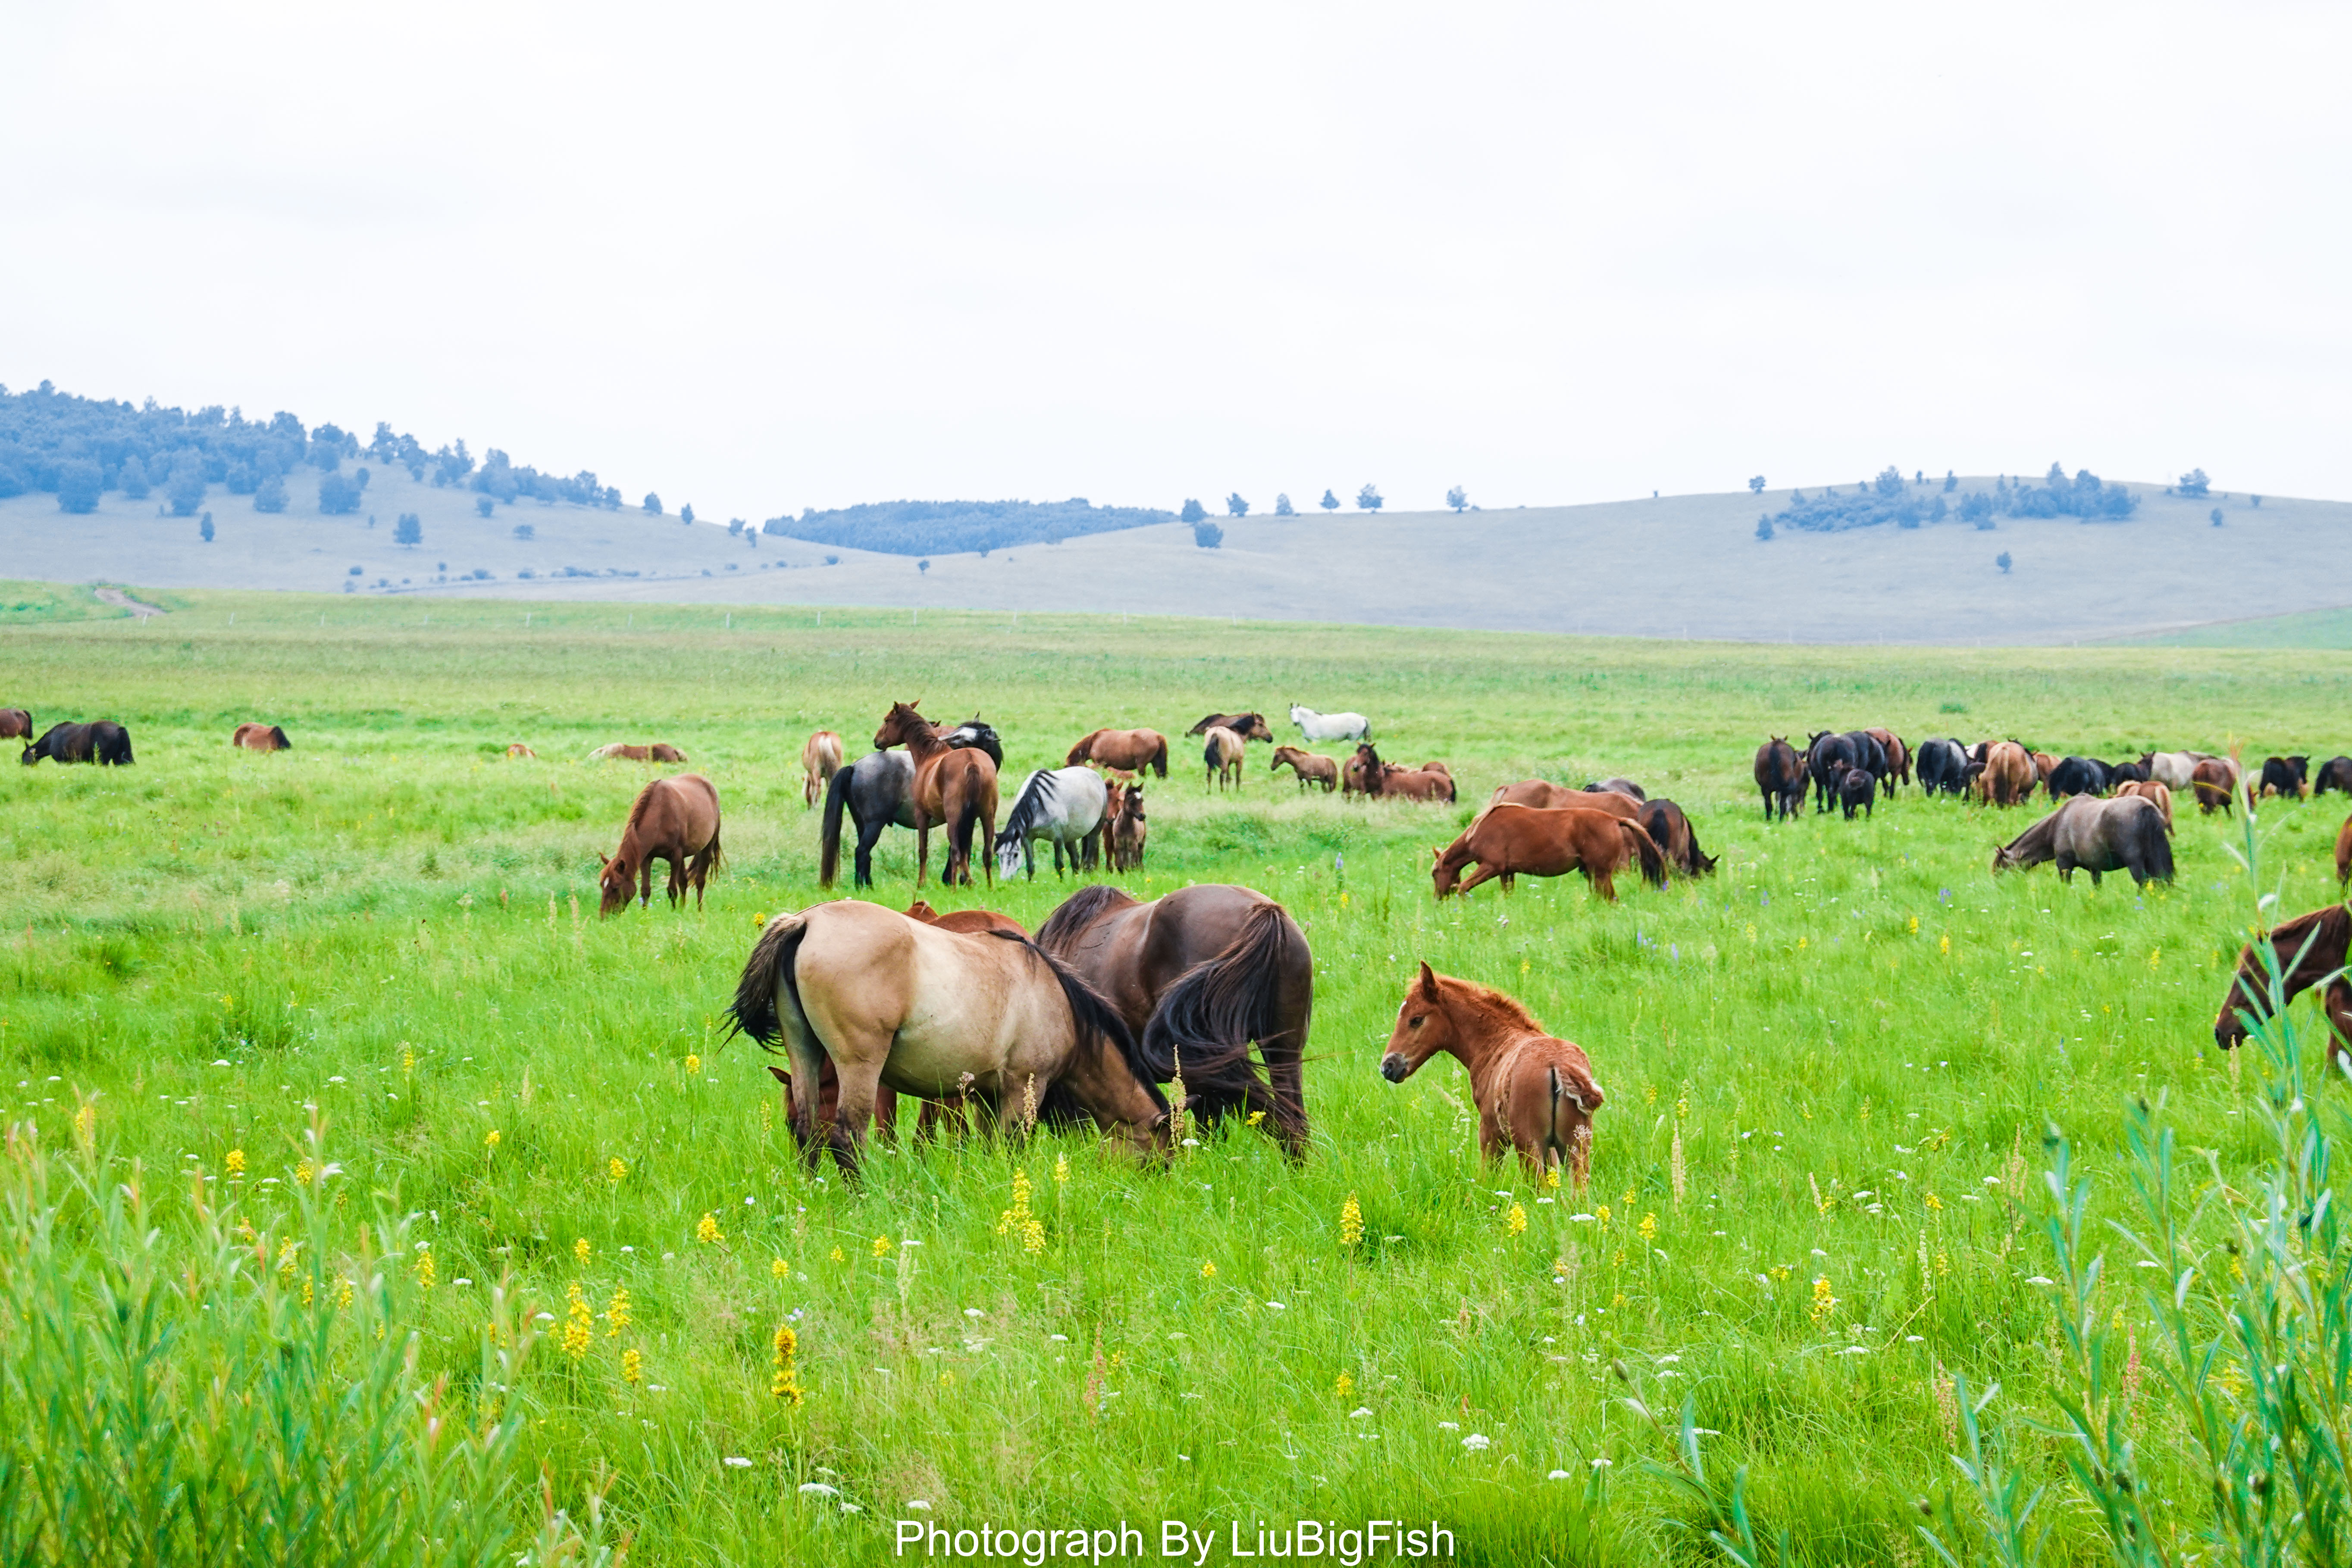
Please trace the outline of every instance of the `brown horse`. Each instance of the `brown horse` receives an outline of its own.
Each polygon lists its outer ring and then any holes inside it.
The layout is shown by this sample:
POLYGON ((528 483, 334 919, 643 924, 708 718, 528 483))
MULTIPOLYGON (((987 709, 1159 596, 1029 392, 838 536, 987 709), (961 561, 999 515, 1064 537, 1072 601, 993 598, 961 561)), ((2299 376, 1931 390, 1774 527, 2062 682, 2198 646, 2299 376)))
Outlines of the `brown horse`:
MULTIPOLYGON (((2268 939, 2284 984, 2282 1007, 2305 990, 2325 982, 2322 1004, 2326 1021, 2331 1058, 2352 1068, 2352 982, 2336 973, 2344 968, 2352 941, 2352 912, 2340 903, 2312 911, 2273 929, 2268 939)), ((2249 1032, 2248 1019, 2262 1016, 2269 1011, 2269 972, 2249 943, 2242 952, 2234 979, 2213 1025, 2217 1045, 2227 1050, 2242 1043, 2249 1032)))
POLYGON ((529 746, 519 742, 509 745, 506 749, 505 755, 509 760, 535 760, 537 753, 529 746))
POLYGON ((1671 863, 1686 874, 1693 877, 1713 873, 1719 861, 1705 854, 1683 809, 1674 801, 1662 797, 1643 803, 1637 821, 1671 863))
POLYGON ((1580 1190, 1589 1179, 1592 1116, 1606 1101, 1585 1051, 1571 1042, 1549 1035, 1519 1002, 1499 991, 1433 972, 1424 960, 1402 1005, 1380 1070, 1388 1082, 1402 1083, 1439 1050, 1453 1055, 1465 1067, 1478 1113, 1481 1152, 1491 1162, 1515 1148, 1531 1175, 1565 1166, 1580 1190))
POLYGON ((0 709, 0 739, 16 738, 30 739, 34 733, 33 720, 29 710, 22 709, 0 709))
POLYGON ((1599 811, 1630 821, 1639 821, 1643 803, 1614 792, 1586 792, 1532 779, 1496 788, 1480 815, 1504 805, 1554 809, 1582 809, 1599 811))
POLYGON ((1885 752, 1887 765, 1886 784, 1890 791, 1896 781, 1908 785, 1911 782, 1911 756, 1906 743, 1889 729, 1865 728, 1864 732, 1878 742, 1885 752))
POLYGON ((1128 730, 1100 729, 1087 735, 1072 747, 1066 759, 1065 766, 1075 766, 1090 762, 1105 769, 1137 773, 1150 767, 1164 781, 1168 773, 1168 743, 1165 736, 1156 730, 1139 728, 1128 730))
POLYGON ((1777 808, 1781 820, 1788 820, 1795 806, 1803 805, 1808 778, 1803 761, 1785 737, 1772 736, 1756 752, 1752 774, 1762 796, 1767 822, 1772 822, 1777 808))
POLYGON ((2339 833, 2335 847, 2335 861, 2340 887, 2352 883, 2352 816, 2348 816, 2339 833))
POLYGON ((2200 815, 2210 815, 2218 808, 2226 816, 2232 816, 2232 800, 2236 780, 2234 770, 2223 760, 2209 758, 2195 763, 2191 775, 2191 785, 2200 815))
POLYGON ((1230 1112, 1266 1111, 1274 1131, 1293 1157, 1304 1155, 1309 1128, 1303 1100, 1302 1064, 1312 1016, 1314 962, 1303 932, 1280 904, 1247 888, 1213 884, 1186 886, 1150 902, 1139 902, 1116 886, 1097 884, 1075 893, 1039 928, 1038 943, 1066 962, 1106 997, 1139 1036, 1148 1071, 1162 1083, 1179 1077, 1211 1121, 1230 1112), (1250 1054, 1254 1042, 1265 1072, 1250 1054))
POLYGON ((657 858, 668 862, 667 893, 675 909, 690 885, 701 908, 708 874, 721 864, 719 799, 714 786, 699 774, 684 774, 651 781, 639 793, 632 807, 616 852, 601 862, 602 915, 609 916, 626 907, 634 892, 641 905, 650 902, 652 861, 657 858))
POLYGON ((1250 710, 1232 713, 1215 713, 1205 716, 1187 731, 1187 735, 1202 735, 1212 728, 1230 729, 1244 740, 1272 742, 1275 737, 1265 717, 1260 713, 1250 710))
POLYGON ((1149 834, 1141 784, 1125 786, 1107 786, 1115 792, 1106 816, 1111 868, 1115 871, 1132 871, 1141 867, 1149 834))
POLYGON ((1449 771, 1443 762, 1430 761, 1414 769, 1393 764, 1381 764, 1379 793, 1387 797, 1452 804, 1457 799, 1456 787, 1449 771))
POLYGON ((1244 758, 1244 743, 1240 734, 1222 727, 1213 727, 1205 732, 1203 758, 1207 780, 1221 789, 1229 784, 1237 790, 1242 786, 1244 758))
POLYGON ((1304 791, 1313 784, 1319 783, 1327 795, 1338 786, 1339 773, 1339 763, 1333 758, 1306 752, 1294 746, 1277 745, 1274 752, 1268 772, 1277 771, 1286 764, 1294 770, 1300 790, 1304 791))
POLYGON ((590 752, 590 760, 623 760, 643 762, 685 763, 687 759, 680 750, 666 742, 640 745, 615 742, 597 749, 590 752))
POLYGON ((918 889, 921 887, 928 870, 929 833, 934 826, 945 826, 950 844, 942 881, 970 885, 973 826, 982 828, 983 873, 992 888, 998 788, 996 766, 990 754, 975 746, 949 746, 940 730, 918 712, 918 702, 897 702, 875 734, 874 746, 878 752, 903 743, 915 765, 910 801, 919 843, 918 889))
POLYGON ((854 1179, 879 1089, 976 1101, 1023 1133, 1042 1115, 1086 1114, 1148 1155, 1169 1148, 1169 1105, 1143 1067, 1132 1033, 1118 1011, 1073 972, 1034 943, 1009 934, 949 932, 868 902, 840 900, 770 921, 747 959, 730 1011, 735 1028, 771 1050, 781 1043, 792 1065, 793 1125, 810 1170, 829 1143, 843 1172, 854 1179), (828 1061, 839 1077, 836 1113, 829 1127, 820 1121, 821 1079, 828 1061))
POLYGON ((925 900, 918 899, 904 911, 909 918, 942 930, 967 934, 999 931, 1024 938, 1029 935, 1025 929, 1009 917, 991 910, 973 909, 951 911, 942 915, 925 900))
POLYGON ((2022 746, 2011 742, 1990 742, 1976 783, 1979 800, 2001 808, 2024 803, 2038 781, 2033 760, 2022 746))
POLYGON ((1664 854, 1639 824, 1602 812, 1572 808, 1540 808, 1504 805, 1488 807, 1451 845, 1434 850, 1433 881, 1437 899, 1466 891, 1491 879, 1500 878, 1506 894, 1513 889, 1517 875, 1559 876, 1580 869, 1602 900, 1615 902, 1614 873, 1637 861, 1651 886, 1663 886, 1667 868, 1664 854), (1475 862, 1479 869, 1466 879, 1460 878, 1462 868, 1475 862))
POLYGON ((281 727, 249 721, 237 724, 232 738, 233 748, 266 752, 291 750, 290 743, 281 727))
POLYGON ((2148 800, 2157 805, 2168 835, 2174 830, 2172 793, 2167 785, 2152 781, 2126 781, 2116 787, 2115 794, 2116 798, 2136 796, 2148 800))
POLYGON ((844 753, 842 739, 838 733, 828 730, 820 730, 812 733, 804 743, 801 758, 804 774, 804 810, 814 806, 835 774, 843 766, 844 753))

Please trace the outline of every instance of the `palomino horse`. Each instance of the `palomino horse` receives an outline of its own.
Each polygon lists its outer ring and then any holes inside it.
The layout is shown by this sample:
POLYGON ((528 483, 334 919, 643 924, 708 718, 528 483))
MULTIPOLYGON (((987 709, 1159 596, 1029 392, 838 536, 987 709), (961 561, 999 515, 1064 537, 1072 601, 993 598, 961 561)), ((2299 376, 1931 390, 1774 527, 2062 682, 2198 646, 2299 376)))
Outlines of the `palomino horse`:
POLYGON ((596 749, 590 753, 590 760, 619 760, 685 763, 688 759, 677 747, 666 742, 643 745, 615 742, 596 749))
POLYGON ((801 757, 804 776, 804 810, 814 806, 834 776, 843 767, 844 751, 842 739, 838 733, 828 730, 820 730, 812 733, 804 743, 801 757))
MULTIPOLYGON (((2352 1071, 2352 983, 2342 974, 2352 942, 2352 911, 2338 903, 2305 914, 2273 929, 2269 940, 2283 984, 2282 1009, 2302 992, 2324 984, 2322 1004, 2327 1026, 2329 1052, 2335 1062, 2352 1071)), ((2269 972, 2250 944, 2242 949, 2235 976, 2215 1021, 2214 1035, 2220 1047, 2232 1049, 2246 1039, 2252 1023, 2269 1012, 2269 972)))
POLYGON ((1113 870, 1124 872, 1139 868, 1143 861, 1149 832, 1141 784, 1137 784, 1121 788, 1111 809, 1108 832, 1110 838, 1110 862, 1113 870))
MULTIPOLYGON (((1531 779, 1496 788, 1481 811, 1481 816, 1502 805, 1553 809, 1581 809, 1598 811, 1629 821, 1638 821, 1643 803, 1613 792, 1589 792, 1569 788, 1541 780, 1531 779)), ((1799 798, 1801 805, 1802 797, 1801 785, 1799 798)))
POLYGON ((1213 727, 1206 733, 1202 754, 1208 781, 1222 788, 1229 784, 1237 789, 1241 786, 1244 764, 1244 742, 1237 733, 1222 727, 1213 727))
POLYGON ((2089 871, 2095 887, 2105 872, 2127 871, 2138 886, 2152 880, 2170 882, 2175 873, 2168 825, 2156 803, 2133 794, 2108 799, 2076 795, 2005 846, 1998 846, 1992 864, 1994 873, 2055 861, 2061 879, 2070 881, 2076 868, 2089 871))
POLYGON ((1163 780, 1168 774, 1168 742, 1161 732, 1147 728, 1122 730, 1101 729, 1086 735, 1071 748, 1066 759, 1066 767, 1091 762, 1107 769, 1138 773, 1148 768, 1154 769, 1163 780))
POLYGON ((1308 752, 1290 745, 1281 745, 1275 748, 1268 772, 1277 771, 1286 764, 1294 770, 1299 788, 1303 791, 1318 782, 1327 795, 1339 786, 1339 764, 1332 757, 1308 752))
POLYGON ((232 738, 233 748, 266 752, 291 750, 290 743, 281 727, 249 721, 237 724, 232 738))
POLYGON ((1061 963, 1027 940, 1003 932, 950 932, 874 904, 843 900, 770 921, 746 962, 730 1011, 735 1028, 772 1050, 780 1041, 793 1067, 793 1126, 812 1171, 828 1142, 845 1173, 854 1178, 880 1088, 932 1100, 974 1099, 1024 1132, 1043 1112, 1082 1112, 1147 1154, 1168 1147, 1169 1104, 1143 1067, 1133 1035, 1117 1010, 1061 963), (820 1080, 828 1060, 839 1078, 838 1110, 829 1128, 819 1123, 820 1080))
POLYGON ((1056 878, 1061 876, 1066 851, 1073 875, 1097 868, 1108 804, 1108 785, 1100 775, 1085 766, 1070 766, 1058 770, 1032 772, 1016 798, 997 841, 998 871, 1009 879, 1025 865, 1029 878, 1034 879, 1034 841, 1041 838, 1051 842, 1056 878))
POLYGON ((915 767, 910 796, 919 851, 917 887, 920 889, 928 871, 929 834, 933 826, 945 826, 950 842, 942 880, 949 885, 971 883, 971 837, 975 823, 982 828, 983 873, 993 886, 998 794, 996 763, 978 746, 950 746, 918 710, 918 701, 895 703, 873 739, 877 752, 903 743, 915 767))
POLYGON ((1544 808, 1500 805, 1488 806, 1451 845, 1433 850, 1433 882, 1437 899, 1466 891, 1489 879, 1499 878, 1507 893, 1512 890, 1517 875, 1559 876, 1580 869, 1595 891, 1607 901, 1615 902, 1614 873, 1638 860, 1644 879, 1654 887, 1663 885, 1667 866, 1662 851, 1638 823, 1601 812, 1574 808, 1544 808), (1479 869, 1466 879, 1459 878, 1463 868, 1475 862, 1479 869))
POLYGON ((1273 742, 1274 735, 1264 715, 1254 711, 1239 711, 1232 713, 1215 713, 1205 716, 1188 730, 1187 734, 1193 736, 1202 735, 1211 728, 1223 727, 1233 731, 1245 741, 1273 742))
POLYGON ((1589 1179, 1592 1115, 1606 1102, 1585 1052, 1574 1043, 1550 1036, 1516 998, 1460 978, 1435 974, 1424 960, 1408 989, 1380 1067, 1384 1079, 1401 1083, 1439 1050, 1455 1056, 1468 1072, 1473 1100, 1478 1108, 1481 1152, 1491 1162, 1514 1148, 1533 1175, 1564 1165, 1580 1190, 1589 1179))
POLYGON ((1305 740, 1322 742, 1343 740, 1360 742, 1369 738, 1370 722, 1364 715, 1351 711, 1328 714, 1321 714, 1301 705, 1293 704, 1289 710, 1290 721, 1298 727, 1305 740))
POLYGON ((1140 1039, 1144 1061, 1158 1082, 1182 1077, 1188 1097, 1198 1096, 1205 1118, 1258 1110, 1268 1111, 1272 1128, 1292 1156, 1303 1156, 1308 1131, 1302 1089, 1302 1062, 1312 1016, 1313 959, 1303 933, 1281 905, 1247 888, 1213 884, 1187 886, 1150 902, 1139 902, 1116 886, 1097 883, 1074 894, 1040 928, 1036 939, 1107 996, 1140 1039), (1264 1078, 1250 1053, 1253 1041, 1265 1065, 1264 1078))
POLYGON ((18 738, 28 739, 33 735, 33 719, 28 710, 20 709, 0 709, 0 739, 18 738))
POLYGON ((652 860, 659 858, 668 862, 667 892, 674 908, 690 885, 701 908, 708 874, 721 862, 719 799, 714 786, 700 774, 684 774, 653 780, 640 791, 632 807, 614 856, 603 859, 601 914, 608 916, 626 907, 634 892, 641 905, 650 901, 652 860))

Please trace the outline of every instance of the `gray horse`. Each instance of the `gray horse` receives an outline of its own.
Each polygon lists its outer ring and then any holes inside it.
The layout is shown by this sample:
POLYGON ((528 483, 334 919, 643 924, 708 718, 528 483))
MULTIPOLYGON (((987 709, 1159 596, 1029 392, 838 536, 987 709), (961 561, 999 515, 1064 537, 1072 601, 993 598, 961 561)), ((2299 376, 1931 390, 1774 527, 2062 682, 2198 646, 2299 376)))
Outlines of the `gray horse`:
POLYGON ((2172 880, 2175 868, 2162 815, 2155 803, 2136 795, 2104 800, 2077 795, 2006 845, 1997 847, 1992 868, 1995 872, 2055 861, 2061 879, 2070 880, 2075 868, 2089 870, 2095 887, 2104 872, 2128 871, 2137 884, 2172 880))

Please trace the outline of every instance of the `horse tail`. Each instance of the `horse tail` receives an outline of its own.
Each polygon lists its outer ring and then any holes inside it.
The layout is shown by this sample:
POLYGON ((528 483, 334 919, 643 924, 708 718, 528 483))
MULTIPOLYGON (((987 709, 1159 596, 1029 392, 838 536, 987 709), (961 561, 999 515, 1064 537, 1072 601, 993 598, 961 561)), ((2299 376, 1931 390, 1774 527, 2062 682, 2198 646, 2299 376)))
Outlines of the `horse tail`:
POLYGON ((987 934, 1021 946, 1044 963, 1057 981, 1069 1008, 1078 1039, 1110 1045, 1161 1112, 1170 1109, 1129 1027, 1114 1005, 1074 970, 1040 946, 1036 941, 1010 931, 992 929, 987 934))
POLYGON ((977 765, 967 763, 964 771, 964 792, 957 816, 950 826, 949 837, 951 854, 968 864, 971 852, 972 830, 981 815, 982 782, 977 765))
POLYGON ((746 1034, 764 1049, 773 1050, 784 1029, 779 1005, 779 989, 805 1032, 806 1024, 793 973, 794 959, 808 927, 805 913, 779 915, 770 921, 755 942, 738 984, 735 997, 728 1011, 731 1022, 729 1035, 746 1034))
MULTIPOLYGON (((1251 1046, 1279 1038, 1286 1026, 1279 1002, 1290 952, 1290 922, 1281 907, 1268 900, 1253 910, 1232 942, 1216 956, 1196 964, 1164 993, 1145 1027, 1141 1048, 1152 1073, 1163 1082, 1181 1073, 1187 1091, 1203 1095, 1203 1114, 1213 1119, 1224 1110, 1246 1105, 1254 1098, 1275 1101, 1251 1046)), ((1286 1142, 1303 1131, 1303 1108, 1277 1103, 1275 1115, 1286 1142)))
POLYGON ((2135 814, 2137 820, 2135 830, 2139 842, 2137 847, 2148 879, 2169 883, 2174 880, 2175 872, 2170 838, 2159 812, 2150 801, 2145 810, 2135 814))
POLYGON ((845 766, 835 771, 828 783, 821 818, 819 874, 821 887, 830 889, 837 877, 840 855, 841 822, 844 805, 848 800, 855 770, 845 766))
POLYGON ((1164 781, 1168 775, 1168 757, 1169 744, 1166 737, 1162 734, 1159 739, 1157 747, 1153 755, 1145 765, 1155 767, 1159 778, 1164 781))
POLYGON ((1662 887, 1666 879, 1666 861, 1655 840, 1637 823, 1620 819, 1620 828, 1628 837, 1629 844, 1640 860, 1643 879, 1654 888, 1662 887))
POLYGON ((706 868, 706 873, 722 869, 724 866, 724 855, 720 840, 721 823, 714 822, 713 831, 708 845, 709 858, 706 868))
POLYGON ((1216 773, 1220 766, 1220 750, 1216 737, 1213 734, 1209 736, 1204 745, 1202 755, 1205 767, 1212 775, 1216 773))
POLYGON ((1065 766, 1079 765, 1088 760, 1093 742, 1102 732, 1098 731, 1090 733, 1076 743, 1070 750, 1065 760, 1065 766))

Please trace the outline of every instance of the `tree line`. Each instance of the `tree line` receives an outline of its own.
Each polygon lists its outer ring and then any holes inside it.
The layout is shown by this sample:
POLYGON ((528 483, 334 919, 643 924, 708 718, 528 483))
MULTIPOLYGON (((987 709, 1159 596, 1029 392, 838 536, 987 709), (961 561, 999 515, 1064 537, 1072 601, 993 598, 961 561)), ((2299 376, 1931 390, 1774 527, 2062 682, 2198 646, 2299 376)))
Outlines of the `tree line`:
MULTIPOLYGON (((1844 494, 1830 486, 1810 498, 1797 489, 1780 512, 1759 515, 1756 537, 1767 541, 1782 529, 1835 532, 1882 525, 1910 529, 1954 519, 1985 531, 1993 528, 1998 516, 2052 518, 2070 516, 2085 521, 2122 521, 2132 517, 2139 505, 2137 494, 2121 484, 2105 482, 2085 468, 2071 477, 2054 461, 2041 484, 2000 475, 1994 488, 1957 495, 1959 480, 1949 470, 1941 481, 1930 481, 1922 470, 1906 479, 1894 465, 1844 494)), ((1751 489, 1761 492, 1761 477, 1749 480, 1751 489)))
POLYGON ((1091 505, 1085 498, 1056 502, 1002 501, 899 501, 871 503, 768 519, 761 531, 810 542, 910 556, 992 550, 1171 522, 1177 515, 1165 510, 1091 505))

